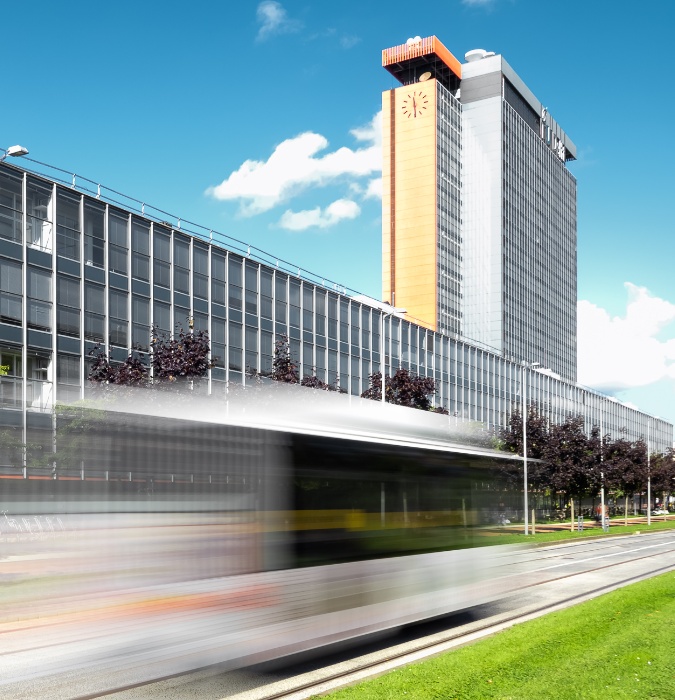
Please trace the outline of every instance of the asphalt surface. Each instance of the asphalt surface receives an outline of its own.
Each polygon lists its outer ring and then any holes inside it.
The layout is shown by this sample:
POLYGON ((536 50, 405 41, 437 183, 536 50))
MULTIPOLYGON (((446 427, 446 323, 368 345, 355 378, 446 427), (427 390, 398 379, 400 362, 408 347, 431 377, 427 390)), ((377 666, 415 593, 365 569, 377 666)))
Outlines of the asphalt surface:
MULTIPOLYGON (((414 651, 429 641, 451 639, 430 652, 435 654, 553 610, 566 608, 631 583, 675 568, 675 533, 664 532, 599 540, 573 541, 524 551, 518 565, 508 575, 517 576, 522 587, 519 592, 500 601, 428 623, 417 625, 368 643, 323 652, 313 657, 308 655, 235 671, 222 672, 217 667, 108 695, 112 700, 256 700, 351 669, 357 669, 365 663, 384 660, 377 672, 382 672, 425 656, 420 652, 406 660, 385 662, 395 652, 414 651), (489 621, 493 625, 488 632, 481 631, 489 621)), ((340 681, 327 682, 309 691, 302 691, 287 697, 300 699, 370 675, 370 671, 340 681)))

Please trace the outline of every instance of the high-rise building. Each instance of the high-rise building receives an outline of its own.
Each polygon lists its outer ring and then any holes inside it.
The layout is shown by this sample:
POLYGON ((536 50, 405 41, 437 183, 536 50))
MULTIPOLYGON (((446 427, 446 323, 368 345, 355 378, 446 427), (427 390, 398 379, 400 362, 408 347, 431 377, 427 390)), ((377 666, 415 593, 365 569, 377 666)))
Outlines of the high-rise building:
POLYGON ((576 147, 502 56, 480 50, 468 52, 462 65, 435 37, 417 38, 383 52, 383 65, 402 85, 383 94, 383 298, 394 305, 406 308, 411 320, 441 333, 461 336, 519 362, 536 362, 569 381, 576 381, 576 181, 565 165, 576 156, 576 147))

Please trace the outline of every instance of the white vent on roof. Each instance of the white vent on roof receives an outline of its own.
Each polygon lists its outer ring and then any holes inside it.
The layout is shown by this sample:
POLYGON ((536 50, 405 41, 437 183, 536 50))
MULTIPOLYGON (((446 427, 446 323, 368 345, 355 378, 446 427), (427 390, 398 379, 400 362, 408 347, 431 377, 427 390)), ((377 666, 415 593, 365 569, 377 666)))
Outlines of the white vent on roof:
POLYGON ((488 53, 485 49, 475 49, 469 51, 465 53, 465 62, 473 62, 478 61, 484 58, 488 53))

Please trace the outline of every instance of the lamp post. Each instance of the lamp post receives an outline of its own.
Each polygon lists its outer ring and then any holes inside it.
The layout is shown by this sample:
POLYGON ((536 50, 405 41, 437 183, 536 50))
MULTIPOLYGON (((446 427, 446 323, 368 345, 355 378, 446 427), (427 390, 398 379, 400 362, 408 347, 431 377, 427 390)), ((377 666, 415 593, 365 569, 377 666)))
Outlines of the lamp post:
POLYGON ((8 156, 13 157, 17 157, 26 155, 29 153, 28 149, 19 145, 15 145, 7 148, 5 151, 4 155, 0 156, 0 162, 4 161, 8 156))
POLYGON ((527 423, 526 404, 527 380, 526 369, 532 369, 540 366, 540 363, 537 362, 529 364, 523 361, 522 366, 521 394, 522 406, 523 451, 523 468, 524 490, 524 533, 527 537, 529 528, 528 515, 528 478, 527 443, 527 423))
POLYGON ((382 304, 381 309, 381 331, 380 335, 381 365, 381 400, 383 404, 386 403, 385 378, 385 336, 384 329, 385 318, 394 314, 405 314, 407 309, 393 307, 387 308, 387 305, 382 304))
POLYGON ((603 531, 606 531, 605 512, 605 495, 604 480, 603 461, 604 457, 603 452, 603 417, 601 411, 600 418, 600 466, 601 488, 601 523, 603 531))
POLYGON ((650 526, 651 524, 651 485, 650 462, 650 420, 648 417, 647 434, 647 502, 647 525, 650 526))

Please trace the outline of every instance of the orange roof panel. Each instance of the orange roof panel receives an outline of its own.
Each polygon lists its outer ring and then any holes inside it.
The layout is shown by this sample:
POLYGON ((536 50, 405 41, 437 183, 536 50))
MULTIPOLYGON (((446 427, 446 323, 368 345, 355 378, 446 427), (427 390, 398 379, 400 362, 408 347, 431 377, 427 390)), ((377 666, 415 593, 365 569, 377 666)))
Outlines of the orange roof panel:
POLYGON ((382 65, 396 76, 397 74, 393 67, 421 58, 439 59, 457 78, 461 79, 461 64, 454 56, 434 35, 415 42, 411 42, 382 50, 382 65))

